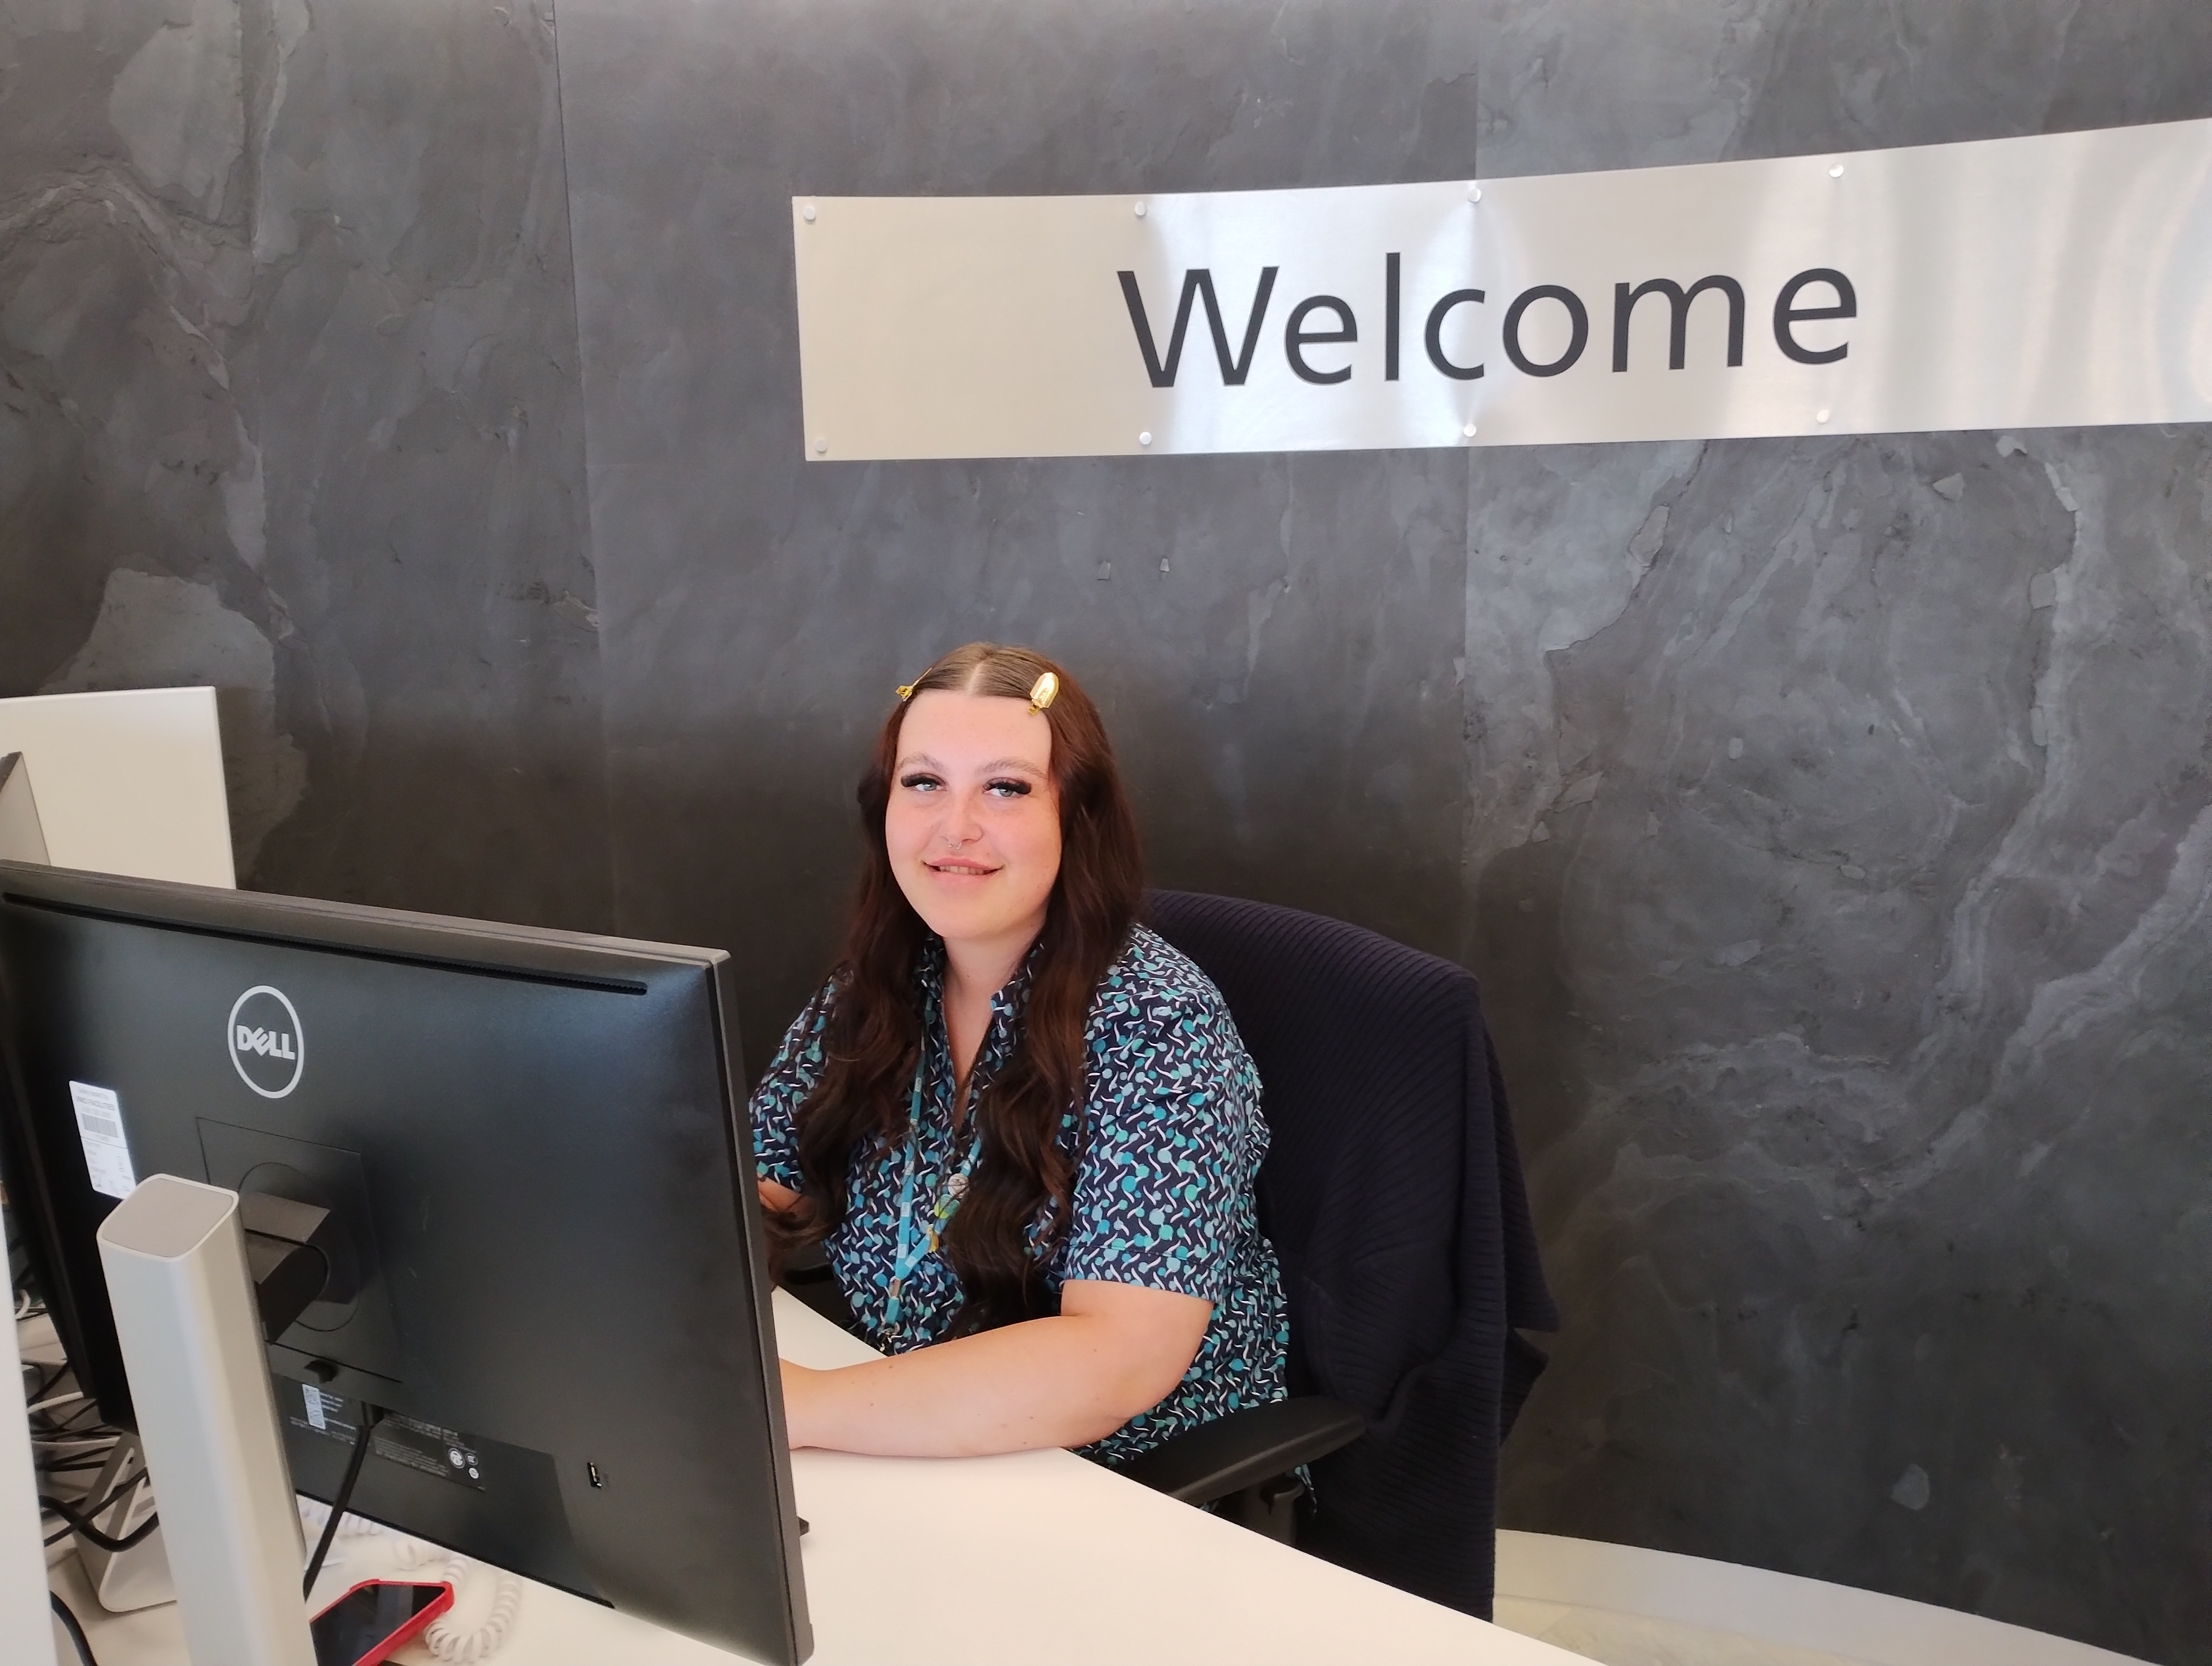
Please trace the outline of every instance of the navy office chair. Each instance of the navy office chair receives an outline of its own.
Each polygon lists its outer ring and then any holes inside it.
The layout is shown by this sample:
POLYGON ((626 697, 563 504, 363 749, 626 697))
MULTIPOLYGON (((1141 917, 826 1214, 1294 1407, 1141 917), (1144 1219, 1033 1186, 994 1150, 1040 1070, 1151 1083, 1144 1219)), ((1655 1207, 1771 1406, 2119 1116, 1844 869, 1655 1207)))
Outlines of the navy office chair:
POLYGON ((1165 1443, 1125 1466, 1124 1474, 1194 1503, 1207 1504, 1330 1560, 1485 1619, 1492 1612, 1498 1450, 1545 1359, 1516 1329, 1556 1329, 1559 1319, 1540 1268, 1502 1082, 1471 973, 1345 922, 1236 898, 1163 891, 1150 898, 1149 924, 1205 970, 1224 995, 1260 1074, 1272 1146, 1259 1178, 1260 1217, 1281 1264, 1291 1327, 1291 1399, 1235 1414, 1165 1443), (1293 1466, 1310 1463, 1314 1497, 1299 1506, 1293 1466))

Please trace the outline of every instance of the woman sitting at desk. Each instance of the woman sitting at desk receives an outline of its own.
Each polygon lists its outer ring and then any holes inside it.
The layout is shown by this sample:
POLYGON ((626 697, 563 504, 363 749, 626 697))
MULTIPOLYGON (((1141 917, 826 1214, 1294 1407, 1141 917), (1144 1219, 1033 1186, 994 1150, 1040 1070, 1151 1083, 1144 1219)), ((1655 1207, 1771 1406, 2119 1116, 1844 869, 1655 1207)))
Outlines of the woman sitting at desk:
POLYGON ((870 849, 842 964, 787 1033, 750 1108, 762 1196, 781 1253, 817 1240, 862 1329, 889 1358, 833 1371, 781 1367, 790 1444, 883 1454, 953 1456, 1064 1445, 1118 1462, 1207 1420, 1285 1395, 1286 1322, 1275 1258, 1256 1221, 1254 1181, 1267 1143, 1256 1075, 1220 995, 1201 971, 1135 920, 1143 887, 1139 839, 1097 710, 1079 686, 1039 654, 975 643, 951 653, 899 694, 859 792, 870 849))

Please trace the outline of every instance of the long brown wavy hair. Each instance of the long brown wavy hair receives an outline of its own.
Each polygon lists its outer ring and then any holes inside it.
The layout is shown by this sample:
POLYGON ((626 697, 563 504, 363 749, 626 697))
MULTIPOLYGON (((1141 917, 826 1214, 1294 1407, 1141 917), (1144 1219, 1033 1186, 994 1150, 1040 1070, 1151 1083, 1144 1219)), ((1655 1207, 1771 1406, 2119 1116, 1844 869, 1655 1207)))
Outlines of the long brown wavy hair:
MULTIPOLYGON (((1060 690, 1044 714, 1051 727, 1050 769, 1061 822, 1062 856, 1033 960, 1033 977, 1016 1045, 1002 1068, 971 1090, 970 1109, 982 1140, 977 1162, 942 1244, 965 1295, 951 1335, 970 1334, 1052 1311, 1042 1270, 1071 1225, 1075 1158, 1059 1140, 1064 1116, 1086 1099, 1085 1028, 1096 988, 1127 945, 1144 887, 1140 840, 1096 704, 1066 671, 1030 649, 977 642, 945 654, 911 686, 914 695, 935 689, 1027 700, 1042 673, 1056 674, 1060 690)), ((842 953, 830 982, 823 1077, 797 1112, 797 1150, 805 1187, 798 1206, 768 1218, 775 1262, 836 1231, 848 1214, 849 1168, 858 1155, 896 1146, 908 1136, 909 1090, 924 1040, 916 976, 929 932, 899 887, 887 848, 885 819, 906 703, 888 715, 857 792, 867 852, 842 953)))

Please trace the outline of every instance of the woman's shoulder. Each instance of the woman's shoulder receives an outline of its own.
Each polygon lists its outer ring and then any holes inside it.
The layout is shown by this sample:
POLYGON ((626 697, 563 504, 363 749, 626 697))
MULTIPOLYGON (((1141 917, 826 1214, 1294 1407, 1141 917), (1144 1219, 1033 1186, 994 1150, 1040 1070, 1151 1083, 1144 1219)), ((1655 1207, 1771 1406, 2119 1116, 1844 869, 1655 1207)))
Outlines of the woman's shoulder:
POLYGON ((763 1088, 781 1078, 794 1078, 802 1088, 810 1088, 822 1062, 823 1039, 836 1003, 850 981, 848 973, 840 967, 818 988, 787 1028, 762 1085, 763 1088))
POLYGON ((1130 1108, 1174 1104, 1176 1125, 1185 1128, 1203 1107, 1209 1116, 1229 1118, 1221 1127, 1243 1126, 1253 1163, 1264 1150, 1265 1133, 1258 1112, 1262 1087, 1225 1000, 1210 978, 1188 957, 1141 925, 1101 983, 1088 1034, 1093 1112, 1109 1124, 1130 1108))
POLYGON ((1235 1041, 1235 1027, 1227 1004, 1212 982, 1194 961, 1148 927, 1139 923, 1133 928, 1129 940, 1101 982, 1092 1014, 1093 1031, 1137 1026, 1170 1031, 1220 1030, 1235 1041))

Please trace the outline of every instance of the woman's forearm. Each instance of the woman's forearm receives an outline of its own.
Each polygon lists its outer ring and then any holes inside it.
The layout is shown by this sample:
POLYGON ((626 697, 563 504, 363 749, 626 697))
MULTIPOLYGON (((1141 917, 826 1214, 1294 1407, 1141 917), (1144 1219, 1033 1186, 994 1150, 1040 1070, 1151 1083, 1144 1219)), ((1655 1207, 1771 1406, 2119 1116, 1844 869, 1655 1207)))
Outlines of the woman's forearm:
MULTIPOLYGON (((786 1410, 791 1444, 882 1455, 953 1456, 1076 1445, 1098 1439, 1164 1397, 1182 1377, 1201 1339, 1211 1304, 1194 1298, 1168 1296, 1164 1299, 1189 1307, 1173 1310, 1167 1338, 1159 1337, 1157 1316, 1146 1334, 1134 1336, 1125 1316, 1079 1311, 1025 1322, 858 1365, 822 1371, 784 1365, 786 1410)), ((1157 1301, 1164 1292, 1128 1292, 1157 1301)))

